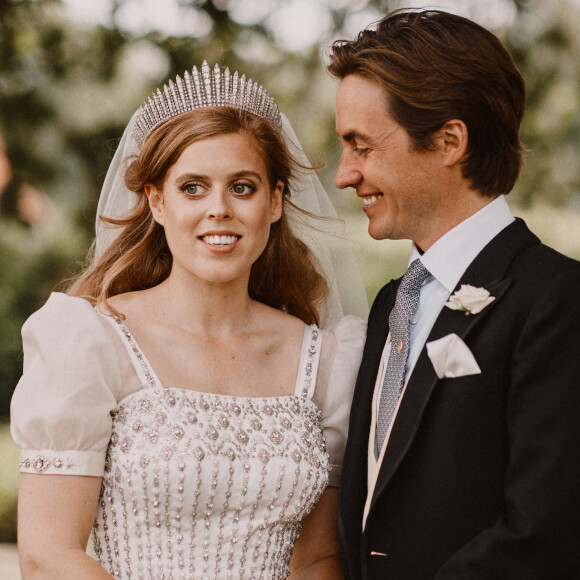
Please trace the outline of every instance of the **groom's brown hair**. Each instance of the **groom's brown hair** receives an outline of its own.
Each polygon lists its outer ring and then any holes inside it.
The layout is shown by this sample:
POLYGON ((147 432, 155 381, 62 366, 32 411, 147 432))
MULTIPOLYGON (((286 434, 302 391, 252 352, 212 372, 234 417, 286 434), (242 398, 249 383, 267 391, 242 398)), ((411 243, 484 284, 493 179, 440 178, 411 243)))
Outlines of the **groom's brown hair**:
POLYGON ((340 79, 352 74, 377 82, 385 89, 387 111, 408 133, 417 149, 432 149, 434 134, 450 119, 461 119, 467 127, 469 140, 467 154, 462 163, 463 176, 471 182, 471 186, 482 194, 491 196, 510 193, 521 169, 523 150, 518 133, 525 106, 525 84, 511 57, 497 37, 479 25, 463 17, 436 10, 408 11, 395 12, 379 21, 376 28, 363 30, 354 41, 339 40, 333 43, 328 70, 340 79))

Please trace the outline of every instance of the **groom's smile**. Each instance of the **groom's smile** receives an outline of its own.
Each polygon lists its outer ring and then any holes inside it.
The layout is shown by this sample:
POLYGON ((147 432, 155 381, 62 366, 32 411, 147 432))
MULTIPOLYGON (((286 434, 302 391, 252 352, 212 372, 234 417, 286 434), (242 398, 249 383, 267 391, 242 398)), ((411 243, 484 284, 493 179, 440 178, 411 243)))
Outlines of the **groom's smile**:
POLYGON ((411 239, 419 244, 432 243, 431 229, 439 220, 437 215, 442 187, 436 152, 417 149, 409 134, 389 115, 387 93, 378 83, 357 75, 347 75, 340 83, 336 98, 336 117, 338 134, 343 144, 343 150, 335 181, 337 188, 353 187, 362 201, 362 208, 369 220, 368 232, 375 239, 411 239))
POLYGON ((362 195, 358 194, 362 199, 363 205, 363 209, 373 204, 379 200, 383 195, 382 193, 377 193, 379 194, 362 195))

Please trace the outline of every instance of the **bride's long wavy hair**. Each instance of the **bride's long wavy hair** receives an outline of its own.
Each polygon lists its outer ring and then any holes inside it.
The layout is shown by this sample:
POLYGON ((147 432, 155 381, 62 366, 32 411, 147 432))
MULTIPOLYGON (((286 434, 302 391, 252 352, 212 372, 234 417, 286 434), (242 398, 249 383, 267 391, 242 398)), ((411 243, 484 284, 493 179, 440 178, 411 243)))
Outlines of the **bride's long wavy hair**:
POLYGON ((272 307, 285 309, 308 324, 319 323, 319 307, 328 293, 328 285, 316 266, 316 260, 309 248, 293 234, 288 215, 289 205, 299 211, 291 202, 289 184, 294 171, 306 171, 294 158, 280 135, 262 118, 246 112, 225 107, 194 110, 170 119, 151 133, 139 154, 126 170, 125 179, 126 187, 137 194, 137 203, 126 217, 115 219, 99 216, 104 222, 123 229, 102 255, 95 259, 93 242, 84 271, 72 281, 66 293, 87 299, 94 305, 106 305, 107 299, 118 294, 145 289, 158 285, 169 276, 172 266, 172 256, 166 241, 164 230, 153 218, 145 191, 146 183, 161 188, 168 172, 189 145, 207 138, 238 132, 253 135, 265 158, 271 189, 281 180, 284 185, 282 218, 272 224, 266 249, 252 266, 249 283, 249 293, 251 297, 272 307))

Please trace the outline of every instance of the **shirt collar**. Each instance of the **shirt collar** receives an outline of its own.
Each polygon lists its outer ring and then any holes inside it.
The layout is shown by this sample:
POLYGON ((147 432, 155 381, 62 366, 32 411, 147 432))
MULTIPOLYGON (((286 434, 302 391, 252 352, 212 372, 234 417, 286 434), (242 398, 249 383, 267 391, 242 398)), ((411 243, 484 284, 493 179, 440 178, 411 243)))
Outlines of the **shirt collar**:
POLYGON ((418 258, 434 277, 451 293, 455 288, 461 277, 471 263, 485 246, 502 230, 515 220, 504 197, 500 195, 477 212, 456 226, 435 242, 422 256, 417 247, 413 244, 409 263, 418 258))

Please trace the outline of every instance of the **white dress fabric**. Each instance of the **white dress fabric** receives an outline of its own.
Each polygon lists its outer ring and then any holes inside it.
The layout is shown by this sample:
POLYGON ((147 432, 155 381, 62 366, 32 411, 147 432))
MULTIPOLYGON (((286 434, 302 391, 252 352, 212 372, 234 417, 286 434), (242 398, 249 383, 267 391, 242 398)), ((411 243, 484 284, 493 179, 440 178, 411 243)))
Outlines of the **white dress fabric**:
POLYGON ((101 565, 116 578, 286 579, 291 553, 302 523, 328 485, 337 485, 347 432, 349 408, 364 341, 365 323, 353 316, 346 317, 330 331, 306 326, 294 395, 264 398, 229 396, 163 386, 121 319, 95 311, 85 300, 54 293, 44 307, 32 316, 23 327, 24 373, 12 400, 12 435, 21 450, 20 468, 22 472, 103 476, 103 484, 93 531, 93 543, 101 565))

